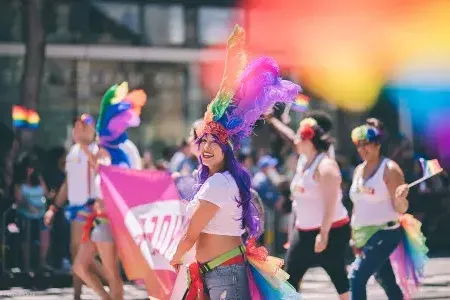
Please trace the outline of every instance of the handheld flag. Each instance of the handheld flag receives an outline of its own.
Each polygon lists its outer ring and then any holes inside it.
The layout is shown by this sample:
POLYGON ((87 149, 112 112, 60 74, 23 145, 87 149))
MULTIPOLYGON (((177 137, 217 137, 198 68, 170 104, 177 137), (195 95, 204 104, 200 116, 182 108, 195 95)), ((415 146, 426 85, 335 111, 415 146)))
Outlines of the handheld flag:
POLYGON ((291 109, 298 112, 304 112, 308 110, 310 101, 308 97, 302 94, 299 94, 296 99, 292 104, 291 109))
POLYGON ((128 278, 132 280, 144 280, 149 296, 159 299, 169 299, 175 283, 176 277, 175 271, 169 263, 175 251, 187 220, 184 215, 185 205, 181 200, 178 192, 170 174, 158 171, 147 172, 134 170, 130 170, 112 166, 100 166, 99 171, 101 179, 101 189, 109 219, 121 260, 128 278))
POLYGON ((35 110, 29 109, 25 107, 17 105, 16 105, 12 107, 12 111, 13 127, 16 128, 24 128, 35 129, 39 126, 40 118, 38 114, 35 110))
POLYGON ((413 182, 408 185, 409 187, 410 188, 442 172, 443 170, 439 163, 437 159, 429 160, 425 160, 422 158, 419 159, 423 170, 423 177, 413 182))

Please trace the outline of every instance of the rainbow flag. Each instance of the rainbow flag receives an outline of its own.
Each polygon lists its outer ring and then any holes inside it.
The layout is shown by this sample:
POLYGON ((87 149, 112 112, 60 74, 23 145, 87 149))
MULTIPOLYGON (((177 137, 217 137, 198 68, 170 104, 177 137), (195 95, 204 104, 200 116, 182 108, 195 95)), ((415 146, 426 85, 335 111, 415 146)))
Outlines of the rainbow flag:
POLYGON ((27 127, 27 122, 28 110, 24 107, 16 105, 12 107, 12 112, 13 126, 16 128, 23 128, 27 127))
POLYGON ((25 107, 17 105, 13 106, 12 111, 13 127, 18 128, 24 128, 35 129, 39 126, 40 118, 38 114, 35 110, 29 109, 25 107))
POLYGON ((34 110, 29 109, 27 119, 28 127, 34 129, 38 127, 40 120, 38 113, 34 110))
POLYGON ((427 178, 435 175, 439 173, 443 170, 439 163, 437 159, 430 160, 426 160, 422 158, 419 159, 423 170, 423 177, 425 177, 427 178))
POLYGON ((177 275, 175 271, 169 263, 175 251, 187 221, 185 214, 185 205, 181 200, 174 182, 169 173, 158 171, 144 171, 130 170, 112 166, 100 166, 99 171, 101 179, 101 188, 106 208, 122 264, 129 279, 142 282, 144 280, 149 296, 162 300, 170 299, 177 275))
POLYGON ((308 97, 302 94, 299 94, 295 101, 292 103, 292 107, 291 108, 295 111, 300 112, 304 112, 308 110, 309 104, 310 101, 308 97))

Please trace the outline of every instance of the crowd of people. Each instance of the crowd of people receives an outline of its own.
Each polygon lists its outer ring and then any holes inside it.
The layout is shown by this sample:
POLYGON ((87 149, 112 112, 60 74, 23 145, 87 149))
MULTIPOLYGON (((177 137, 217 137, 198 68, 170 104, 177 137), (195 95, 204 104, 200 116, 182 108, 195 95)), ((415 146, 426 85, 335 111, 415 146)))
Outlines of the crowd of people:
MULTIPOLYGON (((386 153, 386 144, 391 146, 381 120, 370 118, 350 133, 358 158, 358 163, 350 163, 348 157, 335 152, 331 131, 333 123, 329 115, 320 111, 308 111, 295 130, 269 112, 276 102, 288 103, 296 98, 301 88, 290 81, 282 80, 276 62, 266 56, 250 62, 244 71, 234 67, 243 59, 243 34, 237 26, 230 39, 224 80, 217 95, 208 107, 204 119, 194 122, 188 136, 174 152, 167 148, 160 160, 153 161, 154 154, 143 148, 142 156, 126 134, 127 128, 138 126, 140 108, 145 104, 145 95, 133 91, 129 93, 126 83, 113 86, 105 93, 97 122, 91 115, 83 114, 74 120, 72 133, 74 144, 68 151, 62 147, 45 151, 38 149, 21 152, 13 132, 2 126, 0 199, 2 231, 11 253, 21 253, 21 259, 1 261, 8 268, 17 267, 30 274, 39 271, 50 271, 64 267, 73 269, 74 299, 80 299, 83 282, 104 300, 123 298, 123 284, 118 263, 118 253, 100 188, 99 165, 113 165, 128 169, 162 170, 171 173, 174 179, 186 176, 195 178, 187 208, 189 223, 170 263, 177 272, 190 259, 188 270, 191 284, 185 296, 189 300, 207 294, 213 299, 263 299, 260 292, 270 299, 298 299, 297 290, 308 268, 319 265, 328 273, 340 299, 366 299, 366 285, 370 276, 375 275, 390 299, 402 299, 409 291, 407 282, 397 281, 394 272, 402 267, 392 256, 406 240, 415 220, 411 215, 423 222, 429 247, 439 246, 449 228, 443 221, 449 213, 449 185, 446 176, 435 177, 410 190, 406 183, 422 177, 422 168, 406 140, 386 153), (261 116, 273 134, 286 142, 282 155, 269 149, 244 147, 261 116), (266 245, 272 255, 285 257, 284 271, 279 260, 256 246, 257 240, 266 245), (353 259, 350 248, 356 257, 348 274, 347 264, 353 259), (95 259, 96 253, 100 256, 102 265, 95 259), (109 292, 103 286, 104 281, 109 285, 109 292)), ((417 251, 415 258, 423 259, 425 247, 407 250, 417 251)), ((418 266, 402 266, 409 271, 418 266)), ((147 289, 154 284, 145 281, 147 289)))
MULTIPOLYGON (((7 269, 18 267, 26 272, 62 270, 70 272, 72 261, 70 251, 71 229, 63 211, 56 211, 52 226, 48 227, 43 224, 43 218, 46 210, 54 201, 65 180, 65 171, 67 151, 63 146, 47 150, 37 149, 21 151, 12 131, 6 126, 2 126, 2 183, 1 194, 2 235, 14 233, 12 206, 21 217, 17 225, 19 230, 24 229, 19 240, 5 240, 16 245, 9 245, 17 259, 7 261, 7 269), (39 241, 39 251, 35 252, 32 243, 35 239, 39 241), (36 253, 41 253, 36 257, 31 257, 36 253)), ((251 175, 252 187, 259 193, 265 209, 265 236, 259 240, 274 254, 282 257, 286 251, 289 231, 292 226, 292 205, 292 200, 296 190, 288 185, 296 175, 295 151, 283 157, 276 157, 268 148, 238 154, 237 158, 251 175)), ((449 206, 450 200, 448 179, 445 174, 423 183, 410 191, 408 211, 423 222, 423 230, 427 237, 429 246, 432 251, 438 252, 447 248, 445 236, 450 232, 450 228, 445 220, 450 214, 449 206)), ((162 170, 183 175, 190 174, 198 167, 197 133, 195 129, 202 123, 199 119, 193 126, 189 137, 176 148, 166 150, 169 155, 155 161, 153 153, 148 149, 142 150, 142 168, 150 170, 162 170)), ((387 154, 405 170, 406 181, 410 182, 422 176, 422 170, 419 162, 412 149, 405 147, 404 141, 387 154), (400 146, 402 156, 398 155, 400 146)), ((348 159, 337 152, 335 156, 340 169, 342 197, 343 205, 340 209, 342 216, 351 216, 353 204, 350 200, 349 195, 352 178, 356 166, 350 164, 348 159)), ((342 234, 342 243, 332 243, 342 255, 341 265, 349 263, 352 256, 347 243, 349 231, 345 229, 342 234)), ((286 261, 287 265, 295 265, 294 271, 290 273, 292 280, 299 281, 309 267, 300 270, 295 259, 291 262, 289 257, 299 257, 291 254, 286 261)), ((279 120, 275 118, 267 121, 273 129, 271 134, 276 135, 280 132, 272 123, 287 127, 279 120)), ((313 251, 314 240, 316 232, 307 233, 303 240, 309 240, 309 251, 313 251)), ((342 275, 335 283, 338 291, 345 291, 347 284, 342 275)), ((325 263, 325 269, 328 261, 339 262, 325 259, 324 262, 309 260, 311 266, 325 263)), ((292 248, 291 253, 307 246, 300 245, 292 248)), ((293 141, 286 139, 286 145, 294 145, 293 141)), ((294 237, 291 242, 294 246, 299 237, 294 237)), ((311 217, 311 209, 303 210, 311 217)))

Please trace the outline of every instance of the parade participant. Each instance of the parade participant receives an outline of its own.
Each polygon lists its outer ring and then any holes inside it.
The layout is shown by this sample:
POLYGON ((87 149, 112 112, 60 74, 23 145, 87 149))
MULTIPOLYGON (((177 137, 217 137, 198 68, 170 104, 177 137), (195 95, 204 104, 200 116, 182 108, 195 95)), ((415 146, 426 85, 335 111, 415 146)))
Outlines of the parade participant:
POLYGON ((49 245, 49 239, 50 237, 48 228, 44 225, 43 218, 45 213, 46 199, 49 195, 47 185, 41 173, 40 169, 38 156, 34 153, 26 153, 21 159, 15 175, 16 179, 14 197, 18 207, 17 211, 22 218, 22 231, 28 233, 24 237, 23 244, 24 264, 26 272, 31 272, 31 262, 33 253, 29 252, 34 249, 33 244, 35 240, 39 241, 40 249, 39 253, 40 257, 39 266, 41 270, 51 270, 51 268, 47 263, 47 253, 49 245))
POLYGON ((408 202, 406 198, 408 193, 408 187, 405 183, 403 173, 399 166, 393 161, 380 155, 382 136, 382 126, 380 121, 376 119, 368 119, 366 124, 356 128, 352 132, 352 140, 364 162, 355 169, 350 193, 351 199, 354 204, 352 219, 353 237, 353 243, 358 253, 349 276, 350 280, 352 299, 357 300, 367 299, 366 290, 367 281, 373 274, 385 291, 389 300, 410 299, 412 290, 407 281, 413 281, 413 285, 418 284, 417 272, 422 270, 427 250, 424 244, 424 238, 420 231, 420 224, 411 215, 404 215, 408 208, 408 202), (395 264, 395 273, 391 264, 395 264), (415 238, 412 242, 410 237, 415 238))
MULTIPOLYGON (((88 165, 88 156, 86 153, 98 154, 99 148, 95 141, 95 121, 93 117, 87 114, 83 114, 75 119, 72 133, 75 144, 70 149, 66 158, 66 163, 65 168, 67 176, 58 193, 53 204, 49 208, 44 217, 45 226, 49 226, 53 222, 54 214, 63 207, 67 199, 69 204, 66 208, 66 216, 70 223, 71 231, 70 249, 72 258, 74 260, 78 251, 82 236, 84 224, 87 218, 91 212, 95 197, 94 184, 95 172, 88 165)), ((80 299, 82 290, 82 282, 76 274, 73 274, 74 300, 80 299)), ((88 265, 92 267, 93 271, 104 278, 104 272, 101 265, 96 260, 92 260, 88 265)))
MULTIPOLYGON (((123 285, 118 262, 118 254, 103 202, 100 189, 100 178, 97 174, 96 185, 97 203, 95 209, 86 222, 83 240, 74 264, 74 272, 104 300, 123 300, 123 285), (89 270, 88 262, 92 260, 98 251, 106 273, 107 280, 110 288, 110 293, 106 292, 99 278, 89 270)), ((133 144, 125 145, 128 140, 126 130, 130 127, 137 127, 140 123, 140 111, 146 100, 145 92, 139 90, 128 93, 128 84, 125 82, 119 85, 115 85, 108 90, 103 97, 99 119, 97 123, 97 131, 101 148, 97 155, 90 155, 90 164, 95 170, 99 164, 108 165, 113 165, 125 168, 141 168, 141 160, 133 144)))
POLYGON ((177 270, 183 262, 183 257, 196 244, 196 262, 189 265, 190 287, 185 299, 201 299, 206 295, 211 299, 263 299, 259 288, 264 288, 264 298, 281 300, 283 296, 299 297, 293 288, 285 282, 287 275, 280 269, 281 261, 272 257, 268 257, 266 249, 256 247, 255 240, 260 230, 259 215, 255 206, 251 203, 250 176, 237 161, 233 151, 238 149, 242 140, 249 136, 255 123, 264 112, 277 101, 289 102, 295 99, 299 91, 299 86, 281 79, 279 67, 271 58, 265 57, 255 59, 247 65, 243 48, 245 40, 245 35, 242 27, 236 26, 228 41, 228 51, 223 80, 218 93, 208 107, 204 118, 204 122, 197 141, 200 153, 200 165, 196 194, 188 207, 188 213, 191 217, 185 234, 181 240, 171 262, 177 270), (243 241, 241 237, 246 228, 249 234, 249 241, 243 241))
POLYGON ((291 197, 293 201, 293 212, 295 219, 294 227, 290 235, 290 246, 286 256, 286 270, 291 276, 289 281, 292 285, 297 286, 309 268, 318 263, 329 275, 335 287, 340 299, 349 299, 349 286, 346 269, 345 255, 350 237, 350 230, 348 213, 342 202, 341 175, 337 162, 327 154, 333 141, 329 133, 332 127, 332 120, 327 114, 317 111, 310 111, 300 123, 296 136, 290 128, 277 119, 270 117, 266 120, 278 131, 291 138, 300 157, 298 161, 296 173, 291 184, 291 197))

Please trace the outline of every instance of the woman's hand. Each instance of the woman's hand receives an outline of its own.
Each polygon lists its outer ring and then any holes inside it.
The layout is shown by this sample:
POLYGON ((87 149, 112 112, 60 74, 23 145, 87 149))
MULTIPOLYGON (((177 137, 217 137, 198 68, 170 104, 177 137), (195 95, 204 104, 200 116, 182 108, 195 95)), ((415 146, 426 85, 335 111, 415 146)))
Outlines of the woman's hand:
POLYGON ((315 249, 315 253, 320 253, 324 251, 327 247, 328 243, 328 238, 329 240, 328 234, 323 233, 319 233, 316 237, 314 251, 315 249))
POLYGON ((395 198, 401 200, 406 200, 407 197, 409 192, 409 188, 408 184, 403 184, 399 186, 398 186, 395 193, 395 198))
POLYGON ((407 198, 409 192, 409 188, 407 184, 403 184, 399 186, 398 186, 395 193, 394 207, 396 211, 401 213, 405 213, 408 209, 409 204, 407 198))
POLYGON ((178 272, 180 267, 183 263, 181 259, 176 257, 175 255, 170 262, 170 265, 174 268, 176 272, 178 272))

